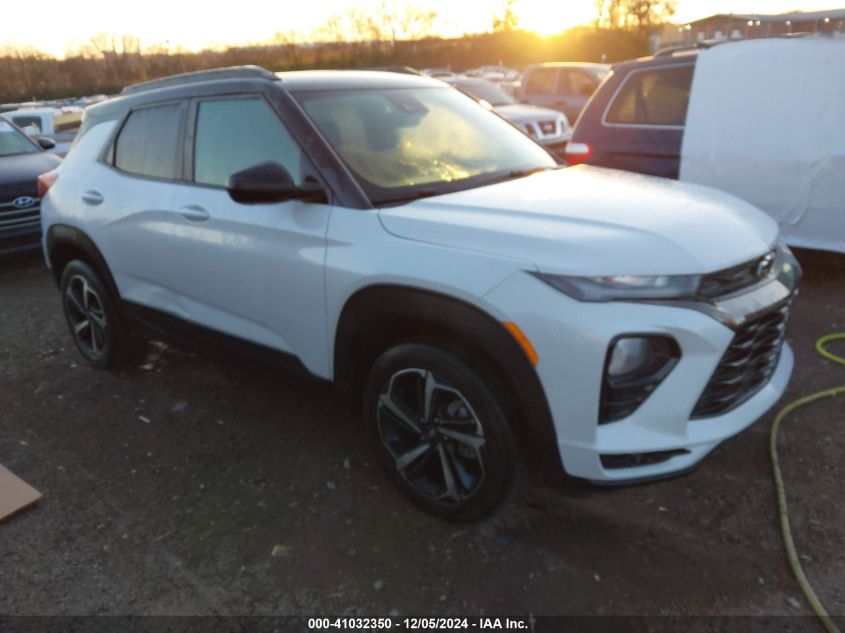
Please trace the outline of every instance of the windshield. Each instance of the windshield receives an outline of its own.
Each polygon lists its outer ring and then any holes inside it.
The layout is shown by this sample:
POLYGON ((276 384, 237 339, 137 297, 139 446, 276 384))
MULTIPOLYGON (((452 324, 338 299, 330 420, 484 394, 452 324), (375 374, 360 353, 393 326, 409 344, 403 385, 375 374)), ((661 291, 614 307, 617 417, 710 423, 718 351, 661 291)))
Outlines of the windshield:
POLYGON ((35 152, 40 151, 26 136, 0 117, 0 156, 7 156, 35 152))
POLYGON ((548 153, 505 121, 457 91, 444 87, 305 92, 295 95, 309 116, 349 168, 375 205, 470 188, 505 178, 521 176, 526 171, 553 168, 557 165, 548 153))
POLYGON ((514 104, 516 101, 502 89, 490 82, 483 80, 476 80, 474 81, 456 81, 455 84, 459 89, 467 93, 476 99, 483 100, 495 107, 514 104))

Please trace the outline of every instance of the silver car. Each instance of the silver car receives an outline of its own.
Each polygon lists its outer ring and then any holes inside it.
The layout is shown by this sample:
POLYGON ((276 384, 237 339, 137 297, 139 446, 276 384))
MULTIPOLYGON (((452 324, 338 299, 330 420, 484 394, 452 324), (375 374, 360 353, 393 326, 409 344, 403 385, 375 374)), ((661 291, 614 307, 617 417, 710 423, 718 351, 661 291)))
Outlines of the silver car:
POLYGON ((492 82, 485 79, 465 76, 458 76, 445 81, 490 108, 541 144, 557 157, 563 158, 565 148, 572 134, 572 129, 565 114, 555 110, 519 103, 501 88, 492 82))

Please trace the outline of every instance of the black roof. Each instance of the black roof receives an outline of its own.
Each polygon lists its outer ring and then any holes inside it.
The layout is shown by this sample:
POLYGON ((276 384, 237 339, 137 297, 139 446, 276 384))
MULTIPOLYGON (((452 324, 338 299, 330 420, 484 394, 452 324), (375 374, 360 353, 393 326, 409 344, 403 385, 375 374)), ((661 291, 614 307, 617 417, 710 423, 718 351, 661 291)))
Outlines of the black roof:
POLYGON ((302 91, 372 89, 421 87, 446 87, 443 82, 425 76, 381 71, 336 70, 297 71, 274 73, 257 66, 243 66, 181 74, 128 86, 115 98, 86 108, 86 118, 92 122, 118 118, 129 109, 146 103, 195 97, 258 91, 267 87, 268 83, 293 92, 302 91))
POLYGON ((293 71, 277 73, 276 76, 281 79, 282 87, 293 92, 304 90, 341 90, 395 88, 430 87, 444 87, 443 82, 426 76, 385 71, 357 70, 314 70, 310 71, 293 71))
POLYGON ((187 85, 226 79, 258 79, 277 80, 274 74, 258 66, 245 66, 211 69, 174 75, 126 86, 122 91, 122 95, 142 93, 162 88, 187 85))

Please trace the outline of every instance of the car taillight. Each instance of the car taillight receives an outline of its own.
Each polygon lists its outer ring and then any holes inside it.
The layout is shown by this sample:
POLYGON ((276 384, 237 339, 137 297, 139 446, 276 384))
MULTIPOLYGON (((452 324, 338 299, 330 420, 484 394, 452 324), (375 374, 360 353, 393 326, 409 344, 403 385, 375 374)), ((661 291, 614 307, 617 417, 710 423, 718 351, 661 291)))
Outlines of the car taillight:
POLYGON ((566 147, 565 153, 566 161, 569 165, 576 165, 586 163, 592 155, 593 149, 591 145, 587 143, 570 142, 566 147))
POLYGON ((58 177, 58 173, 55 169, 38 176, 37 181, 38 196, 43 199, 46 195, 51 186, 55 183, 58 177))

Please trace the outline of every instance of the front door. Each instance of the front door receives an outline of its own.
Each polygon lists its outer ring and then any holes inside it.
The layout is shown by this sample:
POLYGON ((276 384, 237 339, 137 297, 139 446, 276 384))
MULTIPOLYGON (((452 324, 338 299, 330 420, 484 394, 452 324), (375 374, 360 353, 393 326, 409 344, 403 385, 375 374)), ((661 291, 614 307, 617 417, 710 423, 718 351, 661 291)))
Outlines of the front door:
POLYGON ((308 160, 287 130, 273 107, 259 94, 248 96, 198 99, 192 105, 189 129, 193 131, 192 176, 177 190, 172 233, 179 263, 171 279, 179 296, 177 316, 213 330, 295 356, 315 373, 324 373, 327 355, 323 277, 327 230, 331 209, 330 205, 295 201, 267 204, 243 204, 232 201, 224 186, 230 174, 263 162, 275 162, 286 168, 297 185, 315 174, 308 160))

